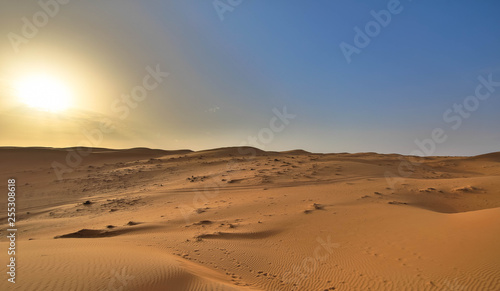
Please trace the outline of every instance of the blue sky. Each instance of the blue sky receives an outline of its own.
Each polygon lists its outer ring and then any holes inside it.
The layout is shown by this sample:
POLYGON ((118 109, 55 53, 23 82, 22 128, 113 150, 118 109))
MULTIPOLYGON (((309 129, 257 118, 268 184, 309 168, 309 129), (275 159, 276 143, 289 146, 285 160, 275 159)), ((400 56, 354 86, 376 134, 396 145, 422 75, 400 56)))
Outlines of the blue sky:
MULTIPOLYGON (((470 155, 499 150, 500 139, 499 130, 500 87, 486 100, 481 100, 477 109, 455 130, 443 118, 443 113, 456 103, 461 104, 468 95, 473 95, 480 75, 500 81, 500 3, 495 1, 358 1, 284 1, 243 0, 220 18, 211 1, 108 1, 104 3, 69 3, 60 12, 20 54, 11 55, 10 48, 2 48, 2 56, 11 60, 32 54, 41 46, 73 58, 89 60, 87 71, 111 80, 106 86, 108 95, 100 97, 95 106, 85 105, 85 110, 113 116, 108 105, 113 96, 130 89, 144 74, 144 67, 158 63, 170 73, 169 79, 134 111, 124 127, 141 133, 139 137, 119 140, 107 139, 105 146, 115 147, 142 146, 197 149, 237 145, 265 129, 274 115, 273 108, 285 108, 296 116, 282 131, 273 133, 273 140, 259 143, 265 150, 285 150, 299 148, 317 152, 353 152, 370 151, 407 154, 418 148, 414 141, 429 138, 433 129, 442 128, 448 136, 447 141, 437 145, 433 155, 470 155), (359 54, 352 54, 352 61, 348 63, 339 46, 343 42, 354 45, 355 27, 364 30, 366 24, 374 20, 371 11, 388 10, 388 5, 398 5, 400 13, 391 15, 391 19, 359 54)), ((37 8, 10 4, 9 23, 15 29, 20 17, 34 12, 37 8)))

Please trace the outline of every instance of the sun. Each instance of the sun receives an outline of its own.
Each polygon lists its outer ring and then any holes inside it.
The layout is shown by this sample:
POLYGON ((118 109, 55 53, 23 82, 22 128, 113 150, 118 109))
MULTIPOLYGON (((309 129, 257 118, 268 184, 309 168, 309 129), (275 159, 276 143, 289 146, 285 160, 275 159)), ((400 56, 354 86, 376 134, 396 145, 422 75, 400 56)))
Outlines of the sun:
POLYGON ((57 112, 63 111, 69 108, 72 102, 72 92, 63 82, 54 77, 47 75, 33 75, 20 79, 15 85, 15 90, 20 101, 33 108, 44 111, 57 112))

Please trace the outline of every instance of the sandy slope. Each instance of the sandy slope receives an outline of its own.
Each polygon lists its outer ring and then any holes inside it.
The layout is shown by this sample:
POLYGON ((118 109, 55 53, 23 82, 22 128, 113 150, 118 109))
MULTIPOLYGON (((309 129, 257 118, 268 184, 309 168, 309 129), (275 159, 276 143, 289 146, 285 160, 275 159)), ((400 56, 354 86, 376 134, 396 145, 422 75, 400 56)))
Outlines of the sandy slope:
MULTIPOLYGON (((18 260, 16 284, 7 283, 5 272, 0 283, 0 290, 500 290, 500 153, 471 157, 432 157, 421 159, 419 165, 407 167, 407 157, 371 153, 314 155, 305 151, 265 152, 251 148, 227 148, 196 152, 139 149, 125 150, 95 149, 59 181, 51 165, 55 161, 65 164, 69 149, 23 148, 0 148, 0 177, 6 187, 8 177, 17 178, 18 260)), ((3 210, 0 250, 0 261, 7 263, 6 214, 3 210)), ((6 209, 6 196, 0 200, 0 208, 6 209)))

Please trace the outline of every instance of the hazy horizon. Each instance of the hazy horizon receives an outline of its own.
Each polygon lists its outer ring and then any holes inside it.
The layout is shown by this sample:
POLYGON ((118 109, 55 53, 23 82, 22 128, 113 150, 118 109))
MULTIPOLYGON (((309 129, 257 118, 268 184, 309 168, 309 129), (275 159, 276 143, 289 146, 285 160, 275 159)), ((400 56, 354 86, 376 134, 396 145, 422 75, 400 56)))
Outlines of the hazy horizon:
MULTIPOLYGON (((226 146, 213 148, 199 149, 196 150, 188 148, 154 148, 137 146, 137 147, 110 148, 106 147, 94 147, 93 150, 100 149, 113 151, 117 151, 138 149, 142 149, 155 151, 157 150, 169 152, 182 151, 200 152, 207 151, 229 148, 238 148, 242 146, 226 146)), ((42 146, 33 145, 29 146, 17 146, 1 145, 0 149, 11 148, 16 149, 20 148, 25 149, 49 149, 60 150, 71 149, 71 150, 80 148, 77 146, 60 147, 42 146)), ((398 153, 394 153, 368 152, 324 152, 315 152, 305 151, 314 154, 356 154, 373 153, 383 155, 393 155, 393 154, 405 156, 418 156, 416 155, 407 155, 398 153)), ((487 152, 475 155, 441 155, 425 156, 428 157, 469 157, 480 156, 489 154, 500 153, 500 150, 495 152, 487 152)), ((303 150, 299 148, 293 148, 275 151, 271 150, 265 150, 261 148, 250 146, 244 146, 246 147, 250 147, 267 152, 285 152, 303 150)), ((241 155, 244 156, 246 155, 250 157, 251 155, 247 153, 242 152, 241 155)), ((83 148, 90 148, 92 147, 80 147, 83 148)))

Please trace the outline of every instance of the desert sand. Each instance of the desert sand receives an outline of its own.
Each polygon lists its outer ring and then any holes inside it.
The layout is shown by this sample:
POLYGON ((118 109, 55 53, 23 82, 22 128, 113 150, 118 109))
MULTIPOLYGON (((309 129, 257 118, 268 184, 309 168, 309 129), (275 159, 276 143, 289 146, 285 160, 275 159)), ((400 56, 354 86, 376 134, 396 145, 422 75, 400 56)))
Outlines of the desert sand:
MULTIPOLYGON (((0 290, 396 290, 500 290, 500 152, 473 157, 428 157, 420 159, 420 164, 404 171, 404 177, 385 177, 390 173, 398 175, 407 156, 370 153, 350 154, 315 154, 300 150, 284 152, 267 152, 251 148, 225 148, 195 152, 187 150, 175 151, 152 150, 143 148, 124 150, 95 149, 60 180, 51 165, 55 161, 64 163, 70 149, 34 148, 0 148, 0 178, 7 188, 7 178, 16 178, 17 247, 16 252, 17 272, 15 284, 9 283, 4 271, 0 283, 0 290)), ((2 224, 0 250, 1 263, 7 265, 7 196, 3 195, 0 202, 2 224)))

